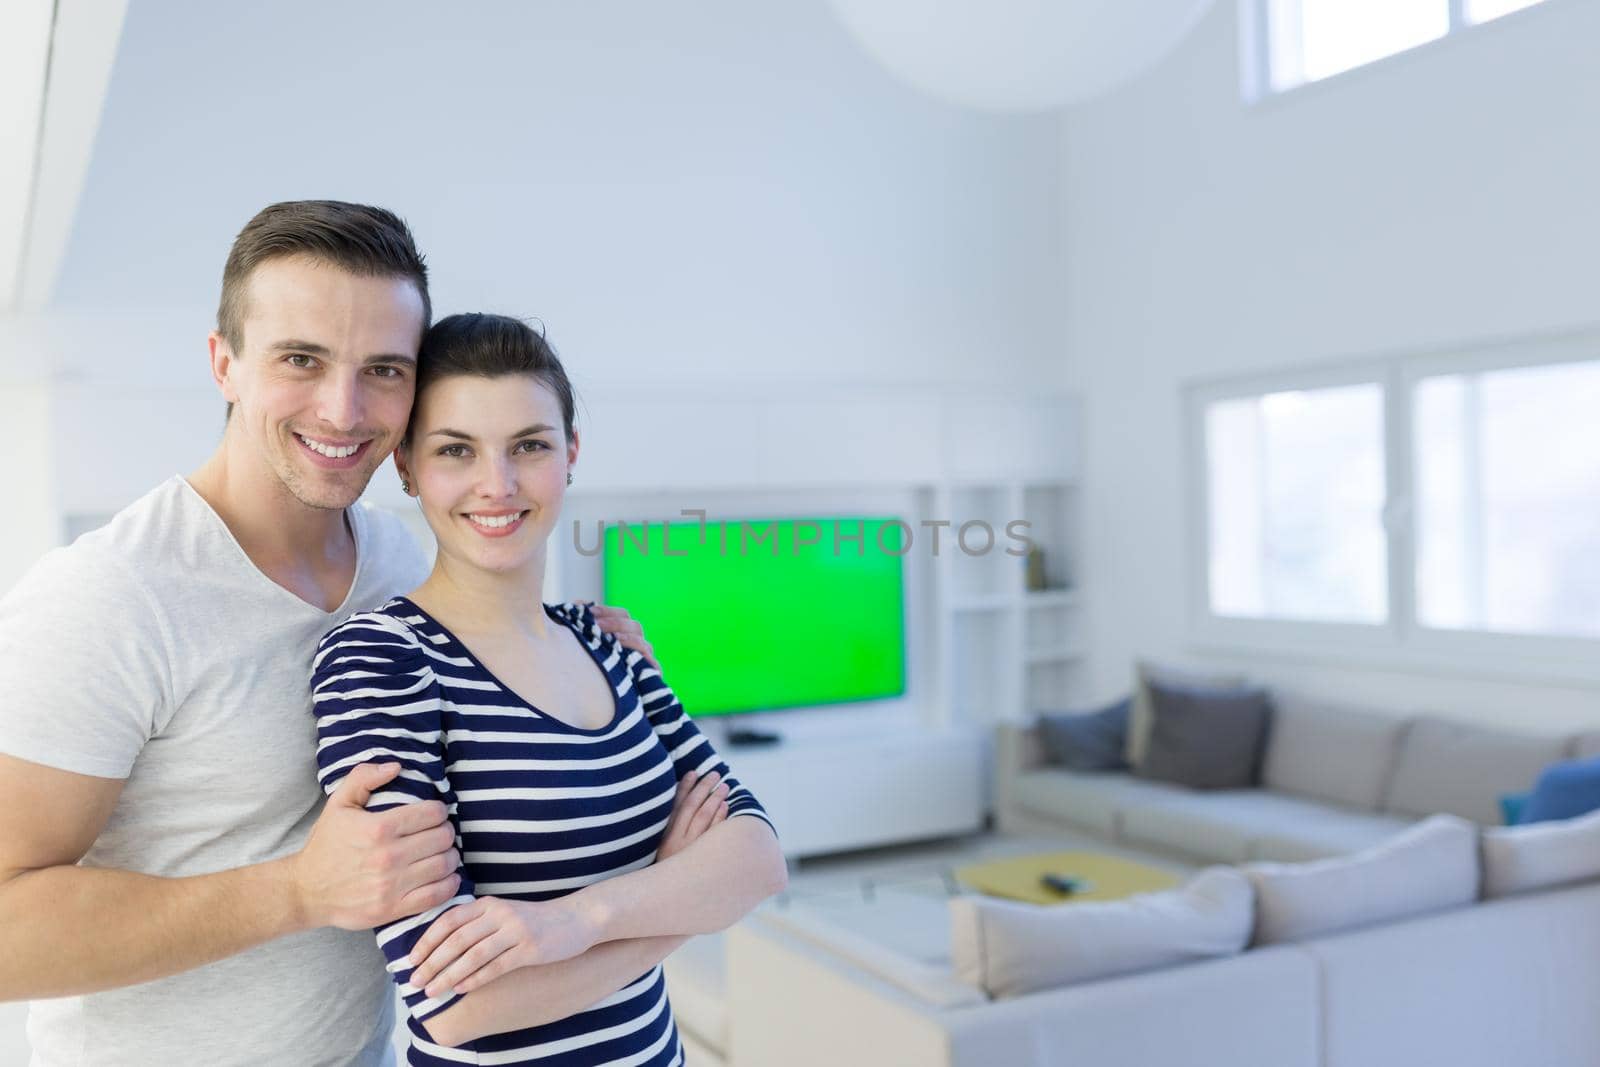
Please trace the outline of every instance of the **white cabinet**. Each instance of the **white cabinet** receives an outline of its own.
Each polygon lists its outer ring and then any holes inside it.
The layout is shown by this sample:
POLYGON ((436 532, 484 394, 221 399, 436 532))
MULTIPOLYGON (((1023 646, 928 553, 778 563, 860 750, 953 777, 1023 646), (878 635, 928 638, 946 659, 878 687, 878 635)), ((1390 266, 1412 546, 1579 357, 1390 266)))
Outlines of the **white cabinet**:
POLYGON ((984 818, 981 794, 983 747, 977 729, 962 729, 880 732, 812 739, 789 739, 771 746, 743 746, 721 750, 733 773, 753 791, 775 823, 785 856, 796 857, 967 833, 980 829, 984 818))

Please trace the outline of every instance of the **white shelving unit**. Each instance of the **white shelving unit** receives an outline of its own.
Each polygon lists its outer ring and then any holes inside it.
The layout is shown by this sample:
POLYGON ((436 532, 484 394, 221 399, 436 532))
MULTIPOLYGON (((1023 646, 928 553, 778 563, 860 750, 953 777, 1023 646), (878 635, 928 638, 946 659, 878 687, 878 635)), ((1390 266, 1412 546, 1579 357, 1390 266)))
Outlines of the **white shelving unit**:
POLYGON ((960 551, 940 555, 939 586, 950 592, 945 604, 941 645, 945 676, 945 721, 984 727, 1021 718, 1035 710, 1063 706, 1074 699, 1081 681, 1077 665, 1086 653, 1081 597, 1073 583, 1079 561, 1077 529, 1078 487, 1069 474, 1003 480, 954 482, 941 490, 940 500, 954 527, 977 519, 989 523, 998 533, 996 548, 981 556, 960 551), (1042 552, 1044 587, 1028 588, 1028 559, 1017 539, 1007 535, 1008 525, 1020 519, 1027 527, 1010 527, 1042 552))

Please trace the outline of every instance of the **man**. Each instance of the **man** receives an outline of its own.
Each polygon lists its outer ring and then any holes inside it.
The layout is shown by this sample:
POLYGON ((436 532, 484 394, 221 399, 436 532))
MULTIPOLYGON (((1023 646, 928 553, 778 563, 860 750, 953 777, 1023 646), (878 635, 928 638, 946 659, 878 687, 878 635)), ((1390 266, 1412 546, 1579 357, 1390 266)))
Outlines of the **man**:
MULTIPOLYGON (((220 447, 189 479, 174 477, 68 548, 53 550, 0 603, 0 1001, 34 998, 28 1029, 38 1065, 387 1063, 392 994, 369 928, 450 900, 459 882, 453 830, 437 802, 368 814, 364 803, 399 767, 359 766, 324 806, 316 778, 308 680, 318 638, 350 613, 368 610, 422 582, 428 564, 395 518, 353 504, 403 435, 411 407, 416 353, 430 314, 425 266, 404 223, 386 210, 335 202, 296 202, 267 207, 240 232, 227 261, 210 365, 229 414, 220 447)), ((648 655, 650 648, 624 611, 601 613, 605 627, 648 655)))

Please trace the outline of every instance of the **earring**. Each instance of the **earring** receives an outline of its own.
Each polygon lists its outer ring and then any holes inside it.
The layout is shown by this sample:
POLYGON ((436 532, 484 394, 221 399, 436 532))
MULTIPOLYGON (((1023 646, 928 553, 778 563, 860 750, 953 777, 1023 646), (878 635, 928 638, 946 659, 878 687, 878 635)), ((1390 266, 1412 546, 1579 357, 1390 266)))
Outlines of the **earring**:
POLYGON ((570 486, 573 481, 573 474, 569 471, 566 476, 566 484, 570 486))
POLYGON ((411 489, 409 482, 406 478, 402 477, 401 482, 403 491, 406 495, 410 495, 411 489))

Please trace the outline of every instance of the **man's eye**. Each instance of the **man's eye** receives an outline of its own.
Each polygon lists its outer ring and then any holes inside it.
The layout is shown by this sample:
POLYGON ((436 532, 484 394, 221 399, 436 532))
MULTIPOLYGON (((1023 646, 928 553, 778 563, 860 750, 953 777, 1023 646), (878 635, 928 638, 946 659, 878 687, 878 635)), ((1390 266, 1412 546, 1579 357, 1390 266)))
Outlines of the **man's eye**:
POLYGON ((307 368, 314 364, 313 357, 303 353, 294 353, 286 357, 288 362, 292 365, 298 368, 307 368))
POLYGON ((398 378, 402 376, 401 370, 397 367, 389 365, 378 365, 371 369, 376 376, 384 378, 398 378))

